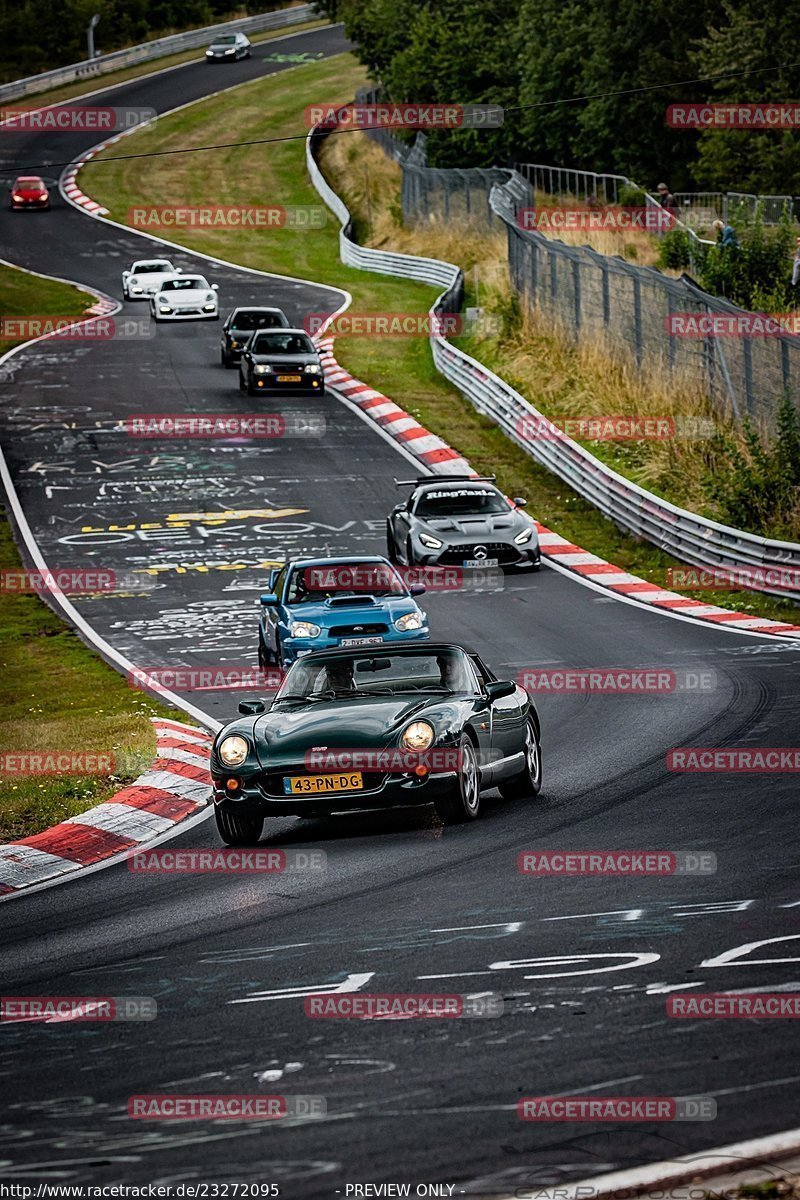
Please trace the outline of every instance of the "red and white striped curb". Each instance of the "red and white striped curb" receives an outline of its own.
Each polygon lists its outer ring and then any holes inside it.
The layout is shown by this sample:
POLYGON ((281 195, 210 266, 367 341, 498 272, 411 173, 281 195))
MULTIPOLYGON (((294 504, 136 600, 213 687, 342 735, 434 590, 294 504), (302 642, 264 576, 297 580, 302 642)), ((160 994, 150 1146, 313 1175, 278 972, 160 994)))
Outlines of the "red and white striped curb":
MULTIPOLYGON (((800 626, 748 615, 691 599, 634 575, 581 548, 536 521, 543 555, 578 575, 611 591, 655 608, 733 628, 792 638, 800 637, 800 626)), ((477 474, 466 460, 437 436, 432 434, 390 399, 353 377, 337 363, 333 353, 334 337, 324 336, 318 340, 326 383, 355 403, 390 436, 428 467, 440 474, 477 474)))
POLYGON ((208 764, 212 737, 203 730, 175 720, 153 719, 157 738, 157 756, 147 772, 107 801, 40 833, 0 847, 0 894, 8 894, 67 874, 130 850, 173 827, 208 804, 213 790, 208 764))
POLYGON ((96 215, 107 215, 109 210, 93 200, 80 189, 77 184, 77 175, 86 163, 96 155, 129 134, 142 129, 144 125, 151 122, 141 122, 119 133, 86 151, 84 157, 67 167, 60 181, 60 188, 63 194, 74 204, 96 215))

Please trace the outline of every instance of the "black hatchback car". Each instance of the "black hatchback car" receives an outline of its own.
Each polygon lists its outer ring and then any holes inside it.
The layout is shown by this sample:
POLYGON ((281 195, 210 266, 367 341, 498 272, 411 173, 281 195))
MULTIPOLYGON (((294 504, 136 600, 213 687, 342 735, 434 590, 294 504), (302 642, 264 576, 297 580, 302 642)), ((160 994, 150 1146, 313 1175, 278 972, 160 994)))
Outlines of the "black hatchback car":
POLYGON ((239 366, 239 387, 252 395, 260 391, 320 393, 324 391, 323 368, 318 350, 305 330, 294 328, 277 330, 257 330, 251 336, 245 347, 239 366))
POLYGON ((290 328, 290 322, 282 310, 275 307, 238 307, 228 314, 222 326, 220 357, 222 366, 228 368, 235 366, 241 359, 246 344, 255 331, 273 328, 290 328))
POLYGON ((239 715, 216 735, 210 760, 216 821, 222 840, 231 845, 253 844, 260 838, 266 816, 303 815, 432 804, 445 824, 469 821, 480 816, 482 790, 496 786, 506 799, 536 797, 541 787, 540 725, 536 708, 525 690, 512 680, 498 680, 478 655, 459 645, 427 642, 327 650, 307 654, 293 664, 274 698, 242 701, 239 715))

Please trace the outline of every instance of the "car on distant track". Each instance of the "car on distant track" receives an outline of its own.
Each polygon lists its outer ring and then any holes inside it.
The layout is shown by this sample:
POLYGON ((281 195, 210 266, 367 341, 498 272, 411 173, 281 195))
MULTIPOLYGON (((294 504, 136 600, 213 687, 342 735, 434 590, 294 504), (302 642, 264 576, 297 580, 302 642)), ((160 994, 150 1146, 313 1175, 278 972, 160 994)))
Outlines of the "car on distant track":
POLYGON ((260 668, 265 669, 276 663, 282 667, 315 650, 342 647, 377 646, 427 638, 429 634, 426 613, 421 610, 415 598, 427 590, 420 584, 407 585, 395 567, 380 556, 352 556, 339 558, 306 558, 290 561, 270 572, 267 592, 262 594, 258 654, 260 668))
POLYGON ((523 510, 527 500, 520 497, 510 500, 494 485, 496 477, 454 476, 425 477, 396 482, 398 486, 409 486, 412 490, 407 500, 395 506, 387 520, 387 548, 390 561, 406 565, 451 566, 466 568, 505 568, 526 567, 539 570, 541 555, 536 524, 523 510))
POLYGON ((227 368, 235 366, 240 360, 246 344, 254 332, 258 330, 274 328, 290 328, 290 322, 282 310, 275 307, 253 306, 236 307, 226 318, 221 329, 221 345, 220 356, 222 366, 227 368))
POLYGON ((9 207, 12 211, 31 210, 48 210, 50 206, 49 191, 43 179, 38 176, 19 176, 10 188, 9 207))
POLYGON ((303 329, 291 328, 276 330, 255 330, 245 346, 239 366, 239 388, 252 395, 261 390, 320 393, 324 392, 324 375, 319 351, 307 333, 303 329))
POLYGON ((122 289, 124 300, 131 301, 141 299, 148 299, 159 291, 161 286, 166 280, 182 273, 182 268, 174 266, 170 260, 164 259, 136 260, 128 269, 122 271, 122 289))
POLYGON ((251 56, 251 44, 248 38, 241 32, 218 34, 205 52, 205 61, 210 64, 221 62, 237 61, 251 56))
POLYGON ((213 742, 210 759, 216 825, 223 841, 232 846, 257 843, 266 818, 293 815, 313 817, 337 812, 432 804, 445 824, 469 821, 480 816, 482 790, 497 786, 505 799, 535 798, 542 786, 541 723, 529 695, 512 680, 498 680, 479 656, 459 645, 426 642, 407 645, 317 652, 293 664, 274 699, 248 699, 239 704, 240 716, 223 727, 213 742))
POLYGON ((156 321, 195 320, 201 319, 212 320, 219 320, 218 294, 218 285, 209 283, 203 275, 179 275, 165 280, 150 301, 150 313, 156 321))

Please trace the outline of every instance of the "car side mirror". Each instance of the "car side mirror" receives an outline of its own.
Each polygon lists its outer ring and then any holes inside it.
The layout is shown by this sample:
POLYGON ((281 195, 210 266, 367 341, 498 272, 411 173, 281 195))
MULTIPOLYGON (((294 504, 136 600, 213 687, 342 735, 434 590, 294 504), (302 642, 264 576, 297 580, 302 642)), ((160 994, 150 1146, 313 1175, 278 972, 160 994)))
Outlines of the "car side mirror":
POLYGON ((211 289, 215 291, 219 291, 219 287, 220 286, 215 283, 211 285, 211 289))
POLYGON ((261 699, 241 700, 238 705, 238 710, 239 714, 246 716, 258 715, 263 714, 266 710, 266 704, 261 699))
POLYGON ((509 696, 513 695, 516 690, 516 684, 512 681, 491 681, 486 684, 486 694, 489 700, 492 701, 509 696))
POLYGON ((522 508, 527 506, 527 499, 519 497, 514 497, 513 502, 517 508, 522 508))
POLYGON ((176 271, 174 272, 179 274, 183 272, 183 270, 181 267, 176 267, 174 270, 176 271))
POLYGON ((413 596, 418 596, 424 594, 426 591, 426 586, 423 584, 412 584, 409 589, 410 595, 413 596))
POLYGON ((278 596, 274 593, 269 592, 261 594, 260 598, 260 604, 265 607, 272 607, 278 605, 278 596))

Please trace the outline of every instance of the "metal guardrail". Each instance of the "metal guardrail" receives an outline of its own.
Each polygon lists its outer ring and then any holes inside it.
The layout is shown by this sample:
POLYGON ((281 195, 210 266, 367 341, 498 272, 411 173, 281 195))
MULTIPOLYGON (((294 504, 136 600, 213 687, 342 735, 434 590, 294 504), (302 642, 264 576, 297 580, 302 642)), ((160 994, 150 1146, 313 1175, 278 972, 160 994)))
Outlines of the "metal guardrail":
POLYGON ((91 60, 58 68, 53 70, 0 85, 0 103, 45 91, 63 84, 101 76, 116 70, 205 45, 218 33, 240 31, 247 35, 301 23, 319 17, 312 4, 305 4, 291 8, 273 11, 168 36, 121 50, 98 56, 91 60))
MULTIPOLYGON (((438 370, 459 389, 478 411, 491 419, 535 461, 559 477, 619 527, 654 544, 683 563, 709 570, 768 572, 792 572, 795 583, 800 579, 800 545, 761 537, 731 528, 680 508, 647 491, 618 474, 565 434, 533 437, 530 431, 549 426, 548 419, 503 379, 434 332, 430 338, 434 362, 438 370)), ((320 196, 341 221, 340 250, 343 263, 359 269, 403 277, 446 288, 431 307, 431 313, 453 311, 463 295, 463 274, 456 265, 439 260, 391 253, 357 245, 352 238, 352 218, 346 206, 323 177, 316 160, 317 149, 330 131, 319 127, 307 138, 306 157, 310 178, 320 196)), ((782 587, 766 579, 751 581, 751 589, 793 600, 800 600, 800 586, 782 587)), ((509 202, 496 185, 490 199, 495 212, 505 220, 509 215, 509 202)))

